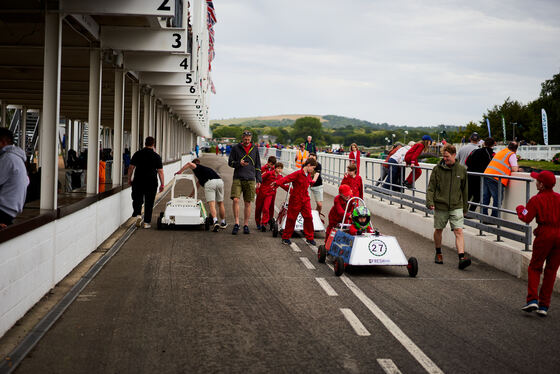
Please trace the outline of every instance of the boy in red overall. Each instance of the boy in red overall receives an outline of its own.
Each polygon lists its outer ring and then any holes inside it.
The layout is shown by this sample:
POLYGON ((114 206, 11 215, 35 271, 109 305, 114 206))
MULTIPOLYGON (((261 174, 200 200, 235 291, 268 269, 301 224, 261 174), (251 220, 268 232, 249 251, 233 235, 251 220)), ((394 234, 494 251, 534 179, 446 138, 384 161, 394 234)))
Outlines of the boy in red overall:
POLYGON ((357 175, 357 168, 356 164, 350 164, 347 168, 347 172, 340 185, 348 185, 351 187, 354 197, 359 197, 363 199, 363 185, 361 176, 357 175))
POLYGON ((328 218, 329 222, 328 226, 326 230, 326 234, 325 238, 328 238, 333 228, 340 223, 346 222, 350 215, 351 210, 347 213, 347 217, 345 219, 344 215, 347 203, 347 202, 352 196, 352 191, 349 185, 344 184, 339 187, 339 194, 334 198, 334 202, 333 206, 329 212, 328 218))
POLYGON ((262 176, 262 181, 256 201, 255 214, 255 218, 258 230, 266 233, 266 225, 270 220, 274 213, 274 203, 277 187, 281 187, 287 190, 287 187, 282 185, 278 186, 272 186, 272 183, 282 178, 283 164, 278 162, 273 170, 264 172, 262 176))
POLYGON ((271 184, 274 186, 292 183, 292 189, 290 193, 286 223, 282 235, 282 244, 291 245, 291 237, 293 233, 297 217, 301 212, 304 222, 304 233, 308 244, 316 245, 314 238, 314 231, 313 220, 311 210, 310 197, 308 193, 308 187, 314 183, 311 175, 318 163, 313 159, 307 159, 304 163, 302 169, 292 173, 285 177, 279 179, 271 184))
POLYGON ((516 209, 518 216, 523 222, 529 223, 536 217, 538 226, 534 231, 535 239, 533 243, 533 251, 528 270, 528 286, 527 303, 521 310, 528 312, 536 310, 539 316, 546 316, 550 305, 551 297, 557 272, 560 265, 560 195, 552 190, 556 182, 554 174, 549 171, 541 171, 540 173, 532 172, 530 176, 537 180, 536 185, 539 192, 529 200, 526 207, 519 205, 516 209), (538 289, 543 266, 546 259, 542 285, 538 293, 538 289))

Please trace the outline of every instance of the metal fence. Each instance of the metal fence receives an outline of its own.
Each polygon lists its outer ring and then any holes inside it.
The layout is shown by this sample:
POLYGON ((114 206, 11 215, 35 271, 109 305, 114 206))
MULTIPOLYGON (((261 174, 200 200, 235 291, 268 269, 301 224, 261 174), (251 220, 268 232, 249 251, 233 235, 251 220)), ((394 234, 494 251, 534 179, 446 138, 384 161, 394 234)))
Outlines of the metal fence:
MULTIPOLYGON (((412 212, 421 211, 427 216, 434 213, 426 205, 426 195, 433 166, 410 166, 391 164, 378 159, 362 158, 361 169, 365 194, 389 201, 389 205, 398 204, 400 208, 409 207, 412 212), (401 183, 391 183, 394 169, 398 170, 401 178, 394 178, 401 181, 405 181, 405 173, 413 173, 413 182, 409 189, 401 183), (383 175, 383 165, 394 165, 398 168, 389 167, 387 173, 383 175), (418 172, 425 174, 424 178, 417 183, 416 176, 418 172)), ((465 217, 465 225, 477 229, 480 236, 495 235, 497 241, 507 238, 524 244, 524 250, 528 252, 532 239, 532 227, 518 220, 516 211, 501 207, 504 197, 502 193, 502 188, 498 188, 497 207, 483 204, 483 193, 484 179, 493 177, 480 173, 468 172, 469 176, 480 176, 480 202, 469 201, 469 209, 478 208, 478 212, 470 210, 465 217), (496 216, 482 213, 483 208, 498 212, 496 216)), ((348 156, 319 153, 317 158, 322 167, 321 175, 324 182, 336 185, 340 185, 350 161, 348 156)), ((290 149, 259 148, 263 164, 269 156, 273 155, 284 164, 285 168, 295 169, 296 150, 290 149)), ((530 184, 533 179, 510 176, 496 176, 499 180, 498 187, 503 179, 525 182, 525 205, 530 197, 530 184)))

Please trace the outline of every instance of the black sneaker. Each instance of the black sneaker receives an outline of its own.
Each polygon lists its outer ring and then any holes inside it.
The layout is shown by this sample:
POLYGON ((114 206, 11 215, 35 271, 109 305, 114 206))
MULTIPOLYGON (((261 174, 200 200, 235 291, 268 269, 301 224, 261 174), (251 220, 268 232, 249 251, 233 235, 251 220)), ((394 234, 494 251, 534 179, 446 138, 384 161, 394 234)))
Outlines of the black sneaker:
POLYGON ((244 234, 248 234, 250 233, 249 228, 246 224, 243 228, 243 232, 244 234))
POLYGON ((471 265, 471 259, 466 257, 460 259, 458 264, 458 268, 461 270, 463 270, 467 267, 471 265))
POLYGON ((213 232, 218 232, 219 228, 220 228, 220 224, 216 221, 215 223, 214 221, 213 228, 213 232))
POLYGON ((291 245, 291 240, 289 239, 282 239, 282 244, 291 245))
POLYGON ((528 302, 527 303, 524 307, 521 308, 522 311, 528 312, 531 312, 536 310, 539 309, 538 301, 536 300, 532 300, 528 302))
POLYGON ((220 228, 223 229, 227 228, 228 225, 226 221, 222 221, 220 224, 220 228))
POLYGON ((264 225, 262 225, 261 228, 261 232, 266 232, 267 230, 266 226, 264 225))
POLYGON ((316 245, 316 241, 313 239, 310 240, 308 239, 307 238, 306 242, 311 245, 316 245))
POLYGON ((539 316, 544 317, 546 317, 548 312, 548 307, 542 306, 540 306, 536 312, 539 316))
POLYGON ((232 230, 232 235, 237 235, 237 234, 239 230, 239 224, 235 224, 232 230))
POLYGON ((442 254, 440 254, 436 253, 435 256, 434 262, 437 264, 443 264, 443 258, 442 254))

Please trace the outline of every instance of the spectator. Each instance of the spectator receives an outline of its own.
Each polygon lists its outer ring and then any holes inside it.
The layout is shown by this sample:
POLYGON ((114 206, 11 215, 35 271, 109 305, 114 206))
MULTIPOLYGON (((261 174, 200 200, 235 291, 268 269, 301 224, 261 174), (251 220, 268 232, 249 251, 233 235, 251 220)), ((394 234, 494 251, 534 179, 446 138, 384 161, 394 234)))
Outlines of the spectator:
MULTIPOLYGON (((179 170, 176 174, 182 174, 186 169, 191 169, 196 177, 199 185, 204 188, 205 198, 208 204, 211 217, 213 218, 213 231, 216 232, 221 228, 223 229, 227 228, 225 209, 223 200, 224 192, 224 183, 219 174, 211 168, 201 165, 199 159, 194 159, 193 161, 188 163, 179 170), (218 206, 221 222, 218 224, 218 217, 216 209, 216 202, 218 206)), ((191 195, 191 197, 194 196, 194 189, 191 195)))
POLYGON ((225 148, 226 148, 226 155, 228 158, 231 152, 231 145, 229 144, 227 144, 225 148))
POLYGON ((312 140, 312 136, 307 136, 307 138, 304 145, 305 149, 308 153, 317 153, 317 149, 316 145, 312 140))
POLYGON ((127 148, 125 148, 125 150, 123 154, 123 160, 124 168, 123 172, 126 174, 127 171, 130 164, 131 158, 131 153, 129 149, 127 148))
POLYGON ((357 175, 357 168, 356 164, 350 164, 347 168, 347 172, 340 185, 346 184, 350 186, 353 192, 353 197, 359 197, 363 199, 363 185, 361 176, 357 175))
POLYGON ((275 186, 292 183, 292 188, 290 192, 286 222, 282 235, 282 244, 291 245, 291 237, 293 233, 297 217, 301 213, 303 220, 304 233, 307 243, 315 246, 313 220, 311 211, 310 198, 308 192, 309 186, 313 184, 311 174, 314 170, 317 162, 313 159, 307 159, 301 169, 294 172, 285 177, 279 179, 272 183, 273 188, 275 186))
POLYGON ((216 144, 215 149, 215 153, 217 157, 220 153, 220 149, 218 144, 216 144))
POLYGON ((466 161, 470 154, 474 151, 479 148, 479 147, 478 143, 480 139, 478 133, 474 132, 471 136, 470 139, 470 143, 467 144, 461 147, 458 152, 457 157, 458 160, 460 164, 464 166, 466 165, 466 161))
POLYGON ((466 138, 464 135, 461 140, 461 143, 464 145, 466 142, 466 138))
POLYGON ((555 193, 552 189, 556 183, 556 179, 553 173, 549 171, 543 171, 539 173, 532 172, 531 177, 535 178, 538 193, 529 200, 526 207, 519 205, 516 209, 519 219, 526 223, 530 223, 535 218, 539 226, 534 230, 535 237, 531 259, 528 268, 528 290, 526 300, 527 304, 521 309, 527 312, 535 310, 542 317, 547 316, 557 272, 560 265, 560 194, 555 193), (540 291, 538 291, 543 265, 546 260, 544 275, 540 291))
POLYGON ((25 203, 27 188, 29 181, 25 164, 26 158, 25 152, 14 144, 14 135, 9 129, 0 127, 0 229, 3 229, 12 224, 16 216, 22 212, 25 203))
POLYGON ((310 153, 309 158, 314 160, 318 163, 314 170, 313 179, 313 184, 310 188, 315 200, 316 204, 316 208, 317 212, 321 215, 323 203, 323 195, 324 189, 322 181, 321 173, 322 169, 321 164, 317 160, 317 155, 314 153, 310 153))
POLYGON ((464 239, 463 235, 464 217, 468 207, 467 192, 468 185, 466 168, 456 161, 456 148, 451 144, 447 144, 443 149, 443 159, 433 170, 430 179, 426 196, 426 205, 430 210, 434 210, 434 242, 436 251, 435 258, 435 263, 439 264, 443 264, 443 257, 441 249, 442 243, 442 233, 448 221, 455 235, 456 246, 459 258, 458 268, 462 270, 471 265, 471 260, 465 256, 464 249, 464 239))
MULTIPOLYGON (((495 141, 491 138, 487 138, 484 143, 484 147, 474 150, 467 159, 466 162, 467 170, 470 172, 484 173, 486 168, 494 156, 493 148, 495 141)), ((481 191, 480 176, 472 175, 468 175, 468 200, 474 203, 480 203, 481 191)), ((469 208, 470 211, 475 211, 478 206, 472 203, 469 208)))
MULTIPOLYGON (((433 139, 428 135, 424 135, 421 141, 417 143, 409 149, 404 158, 404 160, 407 166, 416 165, 414 166, 419 166, 418 159, 422 152, 428 151, 427 150, 433 139)), ((413 184, 413 175, 415 181, 420 177, 422 173, 421 169, 417 168, 413 168, 406 180, 403 184, 408 188, 412 188, 413 184)))
POLYGON ((239 200, 242 193, 244 202, 244 221, 243 234, 250 234, 248 224, 251 211, 251 203, 255 198, 257 188, 259 188, 262 180, 260 158, 257 147, 251 142, 252 138, 252 133, 246 129, 242 135, 242 142, 237 144, 232 149, 228 161, 228 165, 234 169, 233 179, 230 196, 233 201, 233 210, 235 222, 232 232, 233 235, 237 235, 239 228, 239 200))
MULTIPOLYGON (((389 164, 382 164, 382 166, 380 172, 381 173, 380 177, 376 183, 376 187, 377 186, 381 183, 385 182, 385 180, 389 175, 389 164)), ((391 150, 387 155, 384 162, 388 163, 390 158, 394 155, 395 151, 396 152, 403 147, 403 144, 399 142, 396 142, 393 146, 391 150)))
POLYGON ((403 172, 403 167, 399 164, 403 164, 406 153, 411 149, 411 144, 414 145, 414 142, 410 142, 407 146, 400 147, 392 156, 390 156, 388 161, 390 165, 389 166, 388 170, 391 186, 387 185, 384 185, 384 188, 389 188, 395 191, 403 192, 399 186, 403 183, 401 180, 403 172))
POLYGON ((199 151, 200 149, 198 144, 195 145, 195 150, 196 158, 199 158, 199 151))
MULTIPOLYGON (((510 176, 512 172, 516 172, 520 171, 517 162, 516 152, 518 147, 517 143, 512 141, 508 145, 508 147, 496 153, 485 170, 484 174, 500 176, 510 176)), ((497 177, 485 177, 483 183, 483 205, 488 206, 492 197, 493 205, 492 216, 497 218, 499 215, 499 209, 503 200, 505 186, 506 188, 510 180, 506 178, 501 178, 501 184, 497 177)), ((483 206, 482 211, 484 215, 488 215, 488 208, 483 206)))
POLYGON ((151 222, 153 206, 156 194, 158 190, 157 185, 159 175, 160 185, 159 192, 163 191, 165 185, 164 180, 163 167, 161 158, 155 151, 155 139, 149 135, 145 140, 145 147, 134 154, 132 158, 128 171, 128 182, 132 187, 133 214, 136 218, 136 226, 141 227, 143 219, 143 227, 147 229, 151 227, 151 222), (142 204, 144 204, 144 220, 141 214, 142 204), (134 172, 134 179, 132 177, 134 172))
POLYGON ((303 165, 308 158, 309 157, 309 153, 305 148, 304 142, 299 145, 299 148, 296 153, 295 163, 296 169, 301 169, 303 165))
POLYGON ((221 144, 220 145, 220 149, 222 158, 225 154, 226 149, 225 145, 221 144))
POLYGON ((350 163, 356 164, 357 168, 357 175, 359 175, 360 169, 360 152, 356 143, 352 143, 350 147, 350 151, 349 155, 350 163))

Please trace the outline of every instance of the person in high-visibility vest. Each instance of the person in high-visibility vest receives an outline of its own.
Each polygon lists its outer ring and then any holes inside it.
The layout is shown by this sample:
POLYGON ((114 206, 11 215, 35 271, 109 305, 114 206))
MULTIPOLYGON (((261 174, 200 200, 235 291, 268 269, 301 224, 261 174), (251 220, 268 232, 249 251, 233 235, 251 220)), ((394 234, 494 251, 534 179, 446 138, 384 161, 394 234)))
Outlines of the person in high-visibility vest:
POLYGON ((304 143, 301 143, 299 149, 296 153, 295 163, 296 165, 296 169, 301 169, 303 165, 309 156, 309 152, 305 149, 305 147, 304 143))
MULTIPOLYGON (((519 145, 515 142, 510 142, 506 148, 496 153, 488 165, 483 174, 502 176, 510 176, 512 172, 516 172, 520 171, 517 161, 516 152, 519 145)), ((484 177, 483 188, 483 205, 487 206, 490 202, 491 197, 493 201, 493 207, 498 208, 500 207, 504 197, 504 191, 510 180, 506 178, 488 177, 484 177), (501 199, 499 199, 499 187, 501 190, 501 199)), ((492 209, 492 217, 498 217, 498 209, 492 209)), ((487 215, 488 213, 488 208, 484 207, 482 209, 482 214, 487 215)))

